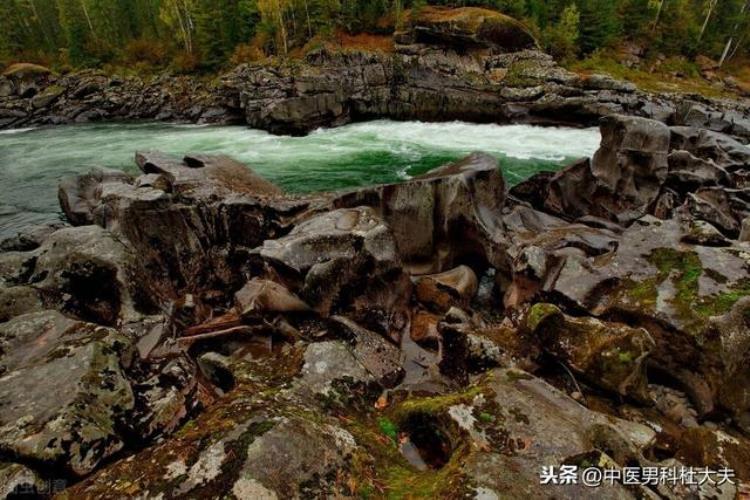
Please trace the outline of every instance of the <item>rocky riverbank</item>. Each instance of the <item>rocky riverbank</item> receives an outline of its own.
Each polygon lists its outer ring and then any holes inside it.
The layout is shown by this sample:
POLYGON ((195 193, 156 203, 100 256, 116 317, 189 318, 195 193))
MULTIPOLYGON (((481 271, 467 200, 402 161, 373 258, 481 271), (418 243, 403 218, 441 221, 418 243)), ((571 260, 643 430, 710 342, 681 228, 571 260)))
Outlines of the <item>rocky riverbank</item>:
POLYGON ((643 116, 672 125, 698 126, 750 140, 750 108, 746 102, 710 100, 699 96, 655 95, 639 91, 632 85, 601 75, 580 76, 560 68, 551 57, 539 51, 532 37, 511 18, 480 9, 455 9, 455 16, 424 14, 394 36, 394 52, 331 49, 328 45, 312 51, 300 60, 243 65, 211 81, 185 76, 164 76, 147 79, 106 75, 90 71, 59 76, 29 64, 10 67, 0 79, 0 128, 111 120, 150 120, 210 123, 239 123, 281 134, 304 134, 316 128, 375 118, 430 120, 462 120, 479 122, 584 125, 596 125, 598 118, 615 113, 643 116))
POLYGON ((376 186, 345 193, 292 197, 228 157, 189 155, 181 159, 150 152, 136 154, 140 177, 102 169, 61 183, 60 203, 72 227, 39 229, 3 243, 0 255, 1 304, 0 473, 7 488, 62 478, 69 484, 62 497, 233 495, 238 498, 342 497, 424 495, 440 498, 548 497, 683 498, 690 493, 735 499, 750 477, 750 297, 750 203, 746 191, 750 150, 733 138, 703 129, 667 126, 654 120, 612 114, 602 121, 602 146, 595 156, 553 175, 540 175, 508 192, 495 159, 478 153, 402 184, 376 186), (737 484, 608 486, 594 491, 582 485, 543 487, 538 479, 541 467, 564 464, 606 467, 731 467, 737 484))
MULTIPOLYGON (((526 47, 511 54, 496 54, 505 35, 461 35, 490 53, 484 60, 434 49, 456 33, 423 28, 404 35, 385 72, 380 55, 317 53, 299 68, 245 67, 231 93, 206 92, 213 101, 236 92, 222 113, 277 132, 296 132, 371 116, 485 119, 515 109, 515 119, 589 122, 601 116, 602 145, 595 155, 556 173, 541 174, 509 190, 495 159, 479 152, 404 183, 304 196, 292 196, 227 156, 188 155, 178 159, 156 152, 137 152, 138 176, 101 169, 60 182, 59 199, 67 225, 31 228, 0 246, 0 495, 25 487, 67 498, 153 497, 320 498, 738 498, 749 493, 750 461, 750 149, 742 143, 742 118, 711 115, 714 104, 691 102, 686 116, 673 104, 605 79, 569 80, 547 58, 526 47), (600 486, 540 484, 542 468, 565 465, 620 470, 637 467, 733 469, 732 481, 640 481, 600 486), (532 87, 489 82, 492 73, 502 81, 518 76, 512 65, 527 58, 547 64, 532 87), (682 116, 708 120, 709 128, 668 124, 682 116), (512 61, 507 73, 486 66, 488 61, 512 61), (526 97, 512 100, 508 89, 523 89, 526 97)), ((101 105, 126 86, 109 84, 76 98, 69 91, 6 126, 78 119, 64 114, 74 101, 83 109, 110 109, 102 118, 142 117, 175 103, 101 105)), ((26 106, 46 90, 26 91, 14 80, 3 107, 26 106)))

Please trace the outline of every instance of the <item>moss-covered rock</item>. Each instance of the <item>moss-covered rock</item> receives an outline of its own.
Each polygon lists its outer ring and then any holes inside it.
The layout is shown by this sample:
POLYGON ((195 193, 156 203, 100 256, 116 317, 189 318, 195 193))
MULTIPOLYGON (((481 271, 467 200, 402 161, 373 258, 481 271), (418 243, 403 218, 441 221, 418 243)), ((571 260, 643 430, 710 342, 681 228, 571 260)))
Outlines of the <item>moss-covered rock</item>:
POLYGON ((536 47, 536 41, 527 28, 517 20, 493 10, 475 7, 447 8, 429 6, 414 10, 409 21, 412 39, 418 43, 441 44, 460 50, 474 47, 491 49, 497 52, 512 52, 536 47))
POLYGON ((62 468, 80 476, 88 474, 101 463, 123 447, 123 438, 119 427, 135 404, 134 395, 121 367, 121 358, 130 347, 130 339, 111 329, 67 319, 58 312, 47 311, 17 317, 0 326, 0 334, 2 377, 0 381, 0 452, 34 462, 62 468))
POLYGON ((33 97, 46 85, 51 76, 51 72, 47 67, 29 63, 18 63, 10 66, 2 73, 6 80, 12 84, 2 93, 10 93, 10 91, 23 98, 33 97))
POLYGON ((235 367, 238 384, 234 390, 164 442, 145 449, 132 458, 115 463, 66 491, 67 498, 93 498, 103 496, 159 496, 166 498, 234 496, 238 498, 301 498, 338 496, 347 497, 353 495, 353 484, 350 480, 358 447, 352 435, 341 426, 341 422, 325 413, 314 398, 303 397, 291 383, 299 368, 293 348, 267 358, 237 362, 235 367))
POLYGON ((32 98, 32 106, 36 109, 46 108, 54 102, 65 93, 66 89, 64 87, 57 85, 50 85, 32 98))
POLYGON ((40 65, 29 63, 17 63, 10 66, 3 72, 3 76, 14 78, 26 78, 41 75, 47 75, 51 73, 50 69, 40 65))
POLYGON ((633 328, 620 323, 611 323, 588 317, 573 317, 562 314, 556 307, 549 304, 535 304, 528 313, 527 325, 534 325, 533 332, 539 339, 544 349, 567 365, 574 371, 584 376, 588 382, 601 387, 643 402, 649 401, 648 388, 645 367, 645 361, 655 347, 654 341, 644 328, 633 328))

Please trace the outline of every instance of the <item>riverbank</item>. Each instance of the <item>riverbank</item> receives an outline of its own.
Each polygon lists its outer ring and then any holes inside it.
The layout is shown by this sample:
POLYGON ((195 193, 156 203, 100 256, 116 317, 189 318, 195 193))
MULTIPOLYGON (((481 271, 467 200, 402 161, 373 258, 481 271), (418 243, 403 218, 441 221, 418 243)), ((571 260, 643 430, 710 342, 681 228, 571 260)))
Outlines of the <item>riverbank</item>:
POLYGON ((463 32, 415 23, 411 31, 395 35, 393 51, 352 49, 335 51, 324 45, 299 60, 242 65, 212 81, 185 76, 140 77, 114 77, 90 71, 62 76, 52 75, 39 68, 18 67, 0 80, 0 128, 100 121, 158 120, 197 123, 241 123, 277 134, 304 134, 319 127, 382 118, 401 120, 442 121, 459 120, 486 123, 552 124, 574 126, 595 126, 599 118, 608 114, 621 113, 655 119, 671 125, 699 126, 750 140, 750 106, 744 101, 711 99, 695 95, 652 93, 637 90, 634 85, 596 74, 580 75, 561 68, 547 55, 537 51, 531 37, 519 47, 508 47, 490 39, 481 39, 460 53, 453 49, 463 43, 463 32), (430 31, 440 31, 440 37, 429 35, 430 31))

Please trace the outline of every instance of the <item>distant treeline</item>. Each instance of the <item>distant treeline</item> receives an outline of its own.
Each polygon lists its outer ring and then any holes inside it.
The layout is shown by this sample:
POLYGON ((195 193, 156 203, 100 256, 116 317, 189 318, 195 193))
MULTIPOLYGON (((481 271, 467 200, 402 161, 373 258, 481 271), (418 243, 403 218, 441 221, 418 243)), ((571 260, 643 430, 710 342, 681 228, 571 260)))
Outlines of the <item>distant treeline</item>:
POLYGON ((72 67, 133 64, 167 66, 186 71, 217 68, 224 65, 274 55, 286 55, 339 33, 355 34, 360 33, 389 34, 411 13, 426 5, 481 6, 499 10, 524 21, 547 49, 559 58, 573 59, 630 40, 654 52, 692 57, 700 53, 721 61, 747 54, 750 32, 750 0, 482 0, 452 1, 396 0, 0 0, 0 64, 27 61, 72 67))

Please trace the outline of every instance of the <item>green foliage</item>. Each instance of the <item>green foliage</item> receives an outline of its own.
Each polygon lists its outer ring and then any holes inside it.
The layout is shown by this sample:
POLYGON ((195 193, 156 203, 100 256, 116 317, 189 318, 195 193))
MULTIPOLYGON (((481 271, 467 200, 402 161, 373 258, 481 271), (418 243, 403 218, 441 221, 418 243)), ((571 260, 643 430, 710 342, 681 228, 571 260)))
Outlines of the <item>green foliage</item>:
POLYGON ((383 417, 378 419, 378 426, 382 434, 390 438, 392 441, 397 442, 398 438, 398 428, 390 419, 383 417))
POLYGON ((580 24, 580 13, 576 5, 572 3, 563 10, 559 20, 555 25, 550 27, 545 33, 544 41, 548 51, 554 56, 561 60, 568 60, 573 58, 577 55, 578 45, 580 34, 579 28, 580 24))
POLYGON ((577 5, 580 12, 580 47, 582 52, 586 54, 598 49, 611 45, 620 34, 621 26, 620 20, 617 13, 617 3, 610 0, 578 0, 577 5))

